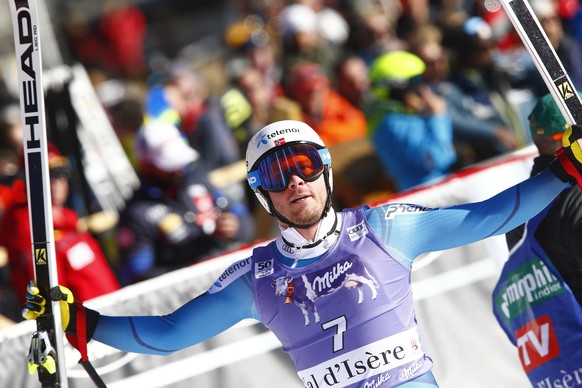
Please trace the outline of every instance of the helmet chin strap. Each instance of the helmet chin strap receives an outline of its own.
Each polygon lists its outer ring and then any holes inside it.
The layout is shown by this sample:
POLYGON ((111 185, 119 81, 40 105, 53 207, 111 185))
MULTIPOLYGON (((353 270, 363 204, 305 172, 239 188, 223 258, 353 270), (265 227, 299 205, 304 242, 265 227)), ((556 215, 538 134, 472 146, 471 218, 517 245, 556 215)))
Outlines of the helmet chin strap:
POLYGON ((306 229, 318 223, 324 218, 331 207, 332 201, 332 195, 331 186, 329 180, 329 170, 327 166, 324 172, 325 185, 326 184, 327 197, 325 205, 321 215, 318 220, 310 224, 298 224, 291 221, 287 218, 280 214, 275 208, 269 196, 268 195, 264 195, 267 200, 270 209, 273 216, 274 216, 281 222, 286 224, 290 227, 302 229, 306 229))

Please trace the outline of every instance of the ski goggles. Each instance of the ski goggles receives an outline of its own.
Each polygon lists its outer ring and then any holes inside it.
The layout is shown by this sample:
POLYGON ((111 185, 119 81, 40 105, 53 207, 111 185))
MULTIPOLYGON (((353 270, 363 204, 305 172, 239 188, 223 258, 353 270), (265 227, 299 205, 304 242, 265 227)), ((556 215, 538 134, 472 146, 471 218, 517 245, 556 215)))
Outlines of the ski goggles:
POLYGON ((291 176, 295 174, 305 181, 310 182, 314 181, 323 173, 325 165, 331 164, 331 158, 329 152, 326 148, 321 149, 317 149, 314 145, 301 143, 275 149, 275 151, 265 156, 258 164, 255 170, 248 173, 248 181, 251 188, 254 189, 260 186, 267 191, 281 191, 286 189, 289 183, 291 176))

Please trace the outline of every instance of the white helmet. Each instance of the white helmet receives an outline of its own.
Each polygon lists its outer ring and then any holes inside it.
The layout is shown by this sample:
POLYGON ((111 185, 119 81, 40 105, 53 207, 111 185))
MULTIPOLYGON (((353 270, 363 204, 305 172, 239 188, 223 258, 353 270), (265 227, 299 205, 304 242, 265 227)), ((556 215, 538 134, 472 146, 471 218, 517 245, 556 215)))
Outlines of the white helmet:
MULTIPOLYGON (((255 134, 248 143, 246 157, 247 180, 251 188, 262 205, 268 212, 291 226, 303 226, 294 224, 280 215, 273 207, 264 187, 266 183, 264 175, 261 183, 261 170, 259 166, 261 162, 271 155, 277 155, 277 151, 291 149, 291 146, 298 144, 309 146, 317 151, 325 179, 328 192, 328 197, 322 217, 327 213, 331 206, 332 181, 330 153, 317 133, 308 125, 302 122, 293 120, 283 120, 268 125, 255 134)), ((286 186, 286 182, 282 181, 283 186, 283 190, 286 186)))

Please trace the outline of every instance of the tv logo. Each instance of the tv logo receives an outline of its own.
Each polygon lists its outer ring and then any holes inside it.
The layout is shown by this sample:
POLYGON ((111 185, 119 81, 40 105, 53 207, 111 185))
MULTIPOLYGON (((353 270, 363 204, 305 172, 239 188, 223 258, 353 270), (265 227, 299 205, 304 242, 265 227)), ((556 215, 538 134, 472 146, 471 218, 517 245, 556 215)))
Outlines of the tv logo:
POLYGON ((548 316, 543 316, 529 322, 525 325, 517 330, 515 334, 519 356, 525 372, 528 372, 553 359, 559 355, 560 351, 559 346, 550 317, 548 316))

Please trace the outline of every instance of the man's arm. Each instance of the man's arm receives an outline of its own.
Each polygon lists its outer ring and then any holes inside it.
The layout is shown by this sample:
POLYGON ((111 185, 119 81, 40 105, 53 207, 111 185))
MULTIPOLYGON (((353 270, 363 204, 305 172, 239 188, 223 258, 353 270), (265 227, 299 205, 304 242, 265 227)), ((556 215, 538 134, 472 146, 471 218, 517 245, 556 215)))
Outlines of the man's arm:
MULTIPOLYGON (((237 274, 235 279, 212 289, 187 303, 175 311, 165 316, 102 316, 99 312, 86 308, 81 303, 75 303, 72 292, 64 287, 55 287, 55 295, 50 297, 60 301, 63 330, 74 337, 78 330, 85 330, 87 340, 93 339, 124 351, 149 354, 167 355, 215 336, 245 318, 253 318, 260 320, 254 304, 251 282, 248 272, 242 271, 237 274), (77 327, 86 324, 85 329, 77 327)), ((34 320, 44 313, 47 300, 40 294, 35 282, 31 282, 27 288, 26 303, 22 314, 25 319, 34 320)))
POLYGON ((468 244, 493 236, 503 234, 527 221, 545 208, 566 185, 550 171, 546 170, 540 174, 511 187, 484 201, 416 212, 395 213, 390 217, 384 216, 394 204, 368 210, 368 218, 374 230, 386 244, 396 249, 408 258, 412 259, 424 252, 448 249, 468 244))
POLYGON ((217 293, 205 293, 187 303, 172 313, 164 316, 135 316, 131 317, 113 316, 101 316, 94 333, 93 339, 124 351, 140 353, 166 355, 178 350, 197 344, 218 334, 245 318, 256 318, 252 293, 247 276, 242 276, 217 293))

